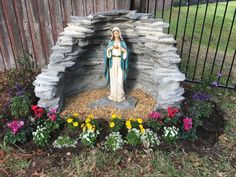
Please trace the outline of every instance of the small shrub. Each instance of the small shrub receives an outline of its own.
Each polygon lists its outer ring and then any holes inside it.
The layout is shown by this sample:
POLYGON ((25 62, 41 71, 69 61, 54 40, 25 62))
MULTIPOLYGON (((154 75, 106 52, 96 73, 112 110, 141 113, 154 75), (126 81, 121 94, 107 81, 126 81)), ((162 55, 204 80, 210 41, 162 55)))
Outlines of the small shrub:
POLYGON ((113 132, 109 134, 110 135, 105 138, 106 139, 104 143, 104 146, 105 150, 114 152, 115 151, 119 150, 120 148, 121 150, 124 144, 124 142, 120 133, 118 132, 113 132))
POLYGON ((59 149, 63 148, 66 148, 71 147, 75 148, 77 144, 77 140, 72 139, 72 138, 67 135, 63 135, 65 136, 60 136, 54 141, 53 146, 55 148, 61 148, 59 149))
POLYGON ((139 130, 135 128, 131 128, 133 129, 129 129, 126 137, 126 143, 130 145, 134 146, 134 147, 142 144, 141 138, 141 134, 140 130, 139 130))
POLYGON ((174 126, 170 127, 164 127, 164 135, 163 137, 166 142, 171 143, 175 143, 177 139, 178 132, 178 128, 177 128, 174 126))
POLYGON ((22 144, 26 142, 27 140, 26 134, 25 131, 21 131, 16 134, 11 133, 13 132, 8 131, 5 135, 4 137, 4 141, 5 143, 10 145, 11 144, 22 143, 22 144))
POLYGON ((97 142, 97 138, 100 133, 99 130, 88 129, 84 131, 84 133, 83 131, 79 137, 81 140, 83 144, 84 145, 88 147, 95 147, 95 146, 97 142))
POLYGON ((45 126, 40 125, 38 126, 37 127, 36 131, 32 133, 33 137, 33 139, 34 143, 38 146, 45 146, 47 145, 50 138, 50 130, 45 127, 45 126))
POLYGON ((159 141, 158 135, 151 130, 150 129, 146 129, 144 133, 141 136, 141 140, 144 147, 145 148, 147 149, 152 148, 160 144, 160 139, 159 141))
POLYGON ((12 98, 10 106, 11 113, 15 118, 22 117, 27 117, 25 116, 29 115, 30 111, 30 106, 32 102, 29 96, 25 95, 21 95, 23 96, 16 96, 12 98))
POLYGON ((113 132, 117 132, 121 130, 123 128, 124 124, 124 119, 121 118, 121 116, 117 116, 116 114, 112 114, 111 121, 110 119, 109 125, 111 129, 113 132))

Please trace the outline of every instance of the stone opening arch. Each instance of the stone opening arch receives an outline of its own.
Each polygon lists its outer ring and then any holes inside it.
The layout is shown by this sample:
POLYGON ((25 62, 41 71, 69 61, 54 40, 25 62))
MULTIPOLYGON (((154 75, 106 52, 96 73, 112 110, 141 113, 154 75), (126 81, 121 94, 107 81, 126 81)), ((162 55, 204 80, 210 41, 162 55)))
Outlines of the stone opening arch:
POLYGON ((49 59, 49 64, 43 68, 41 73, 37 76, 34 82, 36 96, 40 98, 38 105, 45 108, 59 107, 60 110, 63 106, 64 98, 70 95, 89 89, 101 88, 106 86, 106 81, 104 75, 104 50, 111 35, 111 30, 115 25, 121 29, 122 35, 130 50, 129 70, 127 84, 127 89, 138 88, 143 89, 152 95, 157 101, 156 109, 165 109, 169 106, 177 106, 183 98, 182 95, 184 91, 180 86, 180 82, 185 79, 185 75, 181 73, 176 65, 180 62, 180 58, 176 53, 176 49, 173 45, 175 41, 172 35, 163 33, 163 29, 168 27, 168 24, 159 19, 154 19, 151 14, 137 13, 136 11, 121 10, 117 11, 111 11, 83 17, 72 16, 71 21, 60 35, 56 44, 52 49, 52 53, 49 59))

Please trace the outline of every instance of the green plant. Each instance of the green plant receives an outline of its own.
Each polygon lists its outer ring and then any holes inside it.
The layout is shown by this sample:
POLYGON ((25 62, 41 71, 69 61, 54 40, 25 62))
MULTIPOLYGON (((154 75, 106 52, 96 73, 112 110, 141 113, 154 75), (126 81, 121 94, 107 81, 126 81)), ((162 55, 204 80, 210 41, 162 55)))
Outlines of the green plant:
POLYGON ((21 130, 21 131, 14 135, 13 133, 9 131, 5 134, 4 139, 4 141, 5 143, 11 145, 9 144, 24 143, 28 140, 27 139, 25 131, 21 130))
POLYGON ((10 107, 11 113, 15 118, 20 117, 24 117, 28 115, 29 115, 30 111, 30 106, 32 102, 32 101, 29 96, 25 95, 21 95, 23 96, 16 96, 12 98, 10 107))
POLYGON ((41 125, 37 126, 37 128, 35 132, 32 132, 33 138, 34 143, 39 146, 43 146, 47 145, 50 138, 50 129, 49 129, 44 126, 41 125))
POLYGON ((81 140, 83 144, 84 145, 88 147, 94 147, 96 144, 98 135, 100 134, 99 130, 87 129, 84 131, 83 131, 79 137, 81 140))
POLYGON ((75 148, 77 144, 77 140, 72 139, 72 138, 67 135, 63 135, 65 136, 60 136, 54 141, 53 146, 55 148, 64 148, 73 147, 75 148))
POLYGON ((122 119, 116 116, 116 117, 111 119, 110 122, 109 127, 110 125, 111 131, 116 132, 120 131, 122 128, 123 126, 124 128, 124 119, 122 119))
POLYGON ((110 135, 105 138, 106 139, 104 143, 104 146, 105 150, 114 152, 115 151, 119 150, 120 148, 121 150, 124 144, 124 142, 120 133, 118 132, 113 132, 109 134, 110 135))
POLYGON ((140 130, 139 130, 135 128, 131 128, 133 129, 129 129, 127 134, 126 137, 126 143, 133 146, 137 146, 141 144, 142 144, 141 138, 141 134, 140 130))
POLYGON ((211 114, 213 110, 213 106, 214 107, 212 103, 207 101, 202 101, 198 100, 200 101, 194 101, 193 100, 192 105, 190 109, 190 114, 192 118, 193 118, 195 122, 194 123, 198 125, 201 125, 201 123, 196 120, 200 120, 204 118, 209 118, 209 117, 211 114))
POLYGON ((49 120, 44 121, 44 126, 49 130, 52 132, 60 128, 60 125, 63 123, 61 119, 57 119, 57 121, 53 121, 49 120))
POLYGON ((177 139, 179 129, 174 126, 170 127, 164 127, 164 135, 163 137, 166 142, 171 143, 175 143, 177 139))
POLYGON ((155 119, 149 118, 146 122, 146 126, 153 130, 157 132, 158 131, 164 126, 163 122, 160 118, 160 121, 159 119, 155 119))
POLYGON ((149 129, 145 129, 145 131, 141 136, 141 140, 144 147, 145 148, 147 149, 152 148, 160 144, 160 141, 157 134, 153 132, 153 131, 149 129))
POLYGON ((196 128, 194 125, 193 128, 188 131, 185 131, 183 127, 182 126, 179 132, 179 137, 183 139, 193 141, 197 139, 196 128))

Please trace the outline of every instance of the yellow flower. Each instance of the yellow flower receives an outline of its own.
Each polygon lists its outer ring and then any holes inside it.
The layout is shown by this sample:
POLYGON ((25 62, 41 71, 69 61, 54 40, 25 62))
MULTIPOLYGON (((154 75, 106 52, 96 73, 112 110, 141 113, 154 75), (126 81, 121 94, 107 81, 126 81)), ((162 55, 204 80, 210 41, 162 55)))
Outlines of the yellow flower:
POLYGON ((121 115, 118 115, 119 120, 121 117, 122 119, 121 115))
POLYGON ((129 130, 130 129, 132 128, 130 120, 129 120, 127 121, 126 122, 126 126, 129 130))
POLYGON ((131 117, 127 120, 132 121, 135 119, 131 117))
POLYGON ((87 123, 89 123, 91 121, 90 118, 88 118, 84 121, 87 123))
POLYGON ((112 128, 116 125, 115 124, 114 122, 110 122, 110 128, 112 128))
POLYGON ((73 122, 73 118, 68 118, 67 121, 67 123, 69 123, 73 122))
POLYGON ((113 118, 113 119, 117 117, 116 114, 113 113, 111 117, 113 118))
POLYGON ((141 129, 140 130, 142 134, 145 133, 145 129, 143 128, 141 129))
POLYGON ((95 128, 91 128, 91 129, 94 133, 95 129, 95 128))
POLYGON ((80 115, 77 113, 73 113, 72 116, 77 117, 80 115))
POLYGON ((85 123, 81 124, 81 128, 82 128, 86 125, 83 124, 85 123))
POLYGON ((87 131, 86 130, 86 126, 83 127, 83 132, 87 131))
POLYGON ((125 126, 128 128, 126 129, 131 129, 133 127, 130 125, 125 126))
POLYGON ((126 125, 131 125, 131 123, 129 119, 127 122, 126 120, 126 125))
POLYGON ((143 129, 143 125, 141 123, 139 126, 140 130, 143 129))
POLYGON ((142 118, 138 118, 137 120, 139 124, 140 122, 140 125, 143 121, 142 118))
POLYGON ((73 124, 75 128, 76 127, 79 125, 78 122, 74 122, 73 124))
POLYGON ((86 125, 89 130, 91 130, 93 128, 91 124, 89 123, 86 124, 86 125))
POLYGON ((92 114, 91 114, 87 117, 93 119, 94 119, 94 115, 92 114))

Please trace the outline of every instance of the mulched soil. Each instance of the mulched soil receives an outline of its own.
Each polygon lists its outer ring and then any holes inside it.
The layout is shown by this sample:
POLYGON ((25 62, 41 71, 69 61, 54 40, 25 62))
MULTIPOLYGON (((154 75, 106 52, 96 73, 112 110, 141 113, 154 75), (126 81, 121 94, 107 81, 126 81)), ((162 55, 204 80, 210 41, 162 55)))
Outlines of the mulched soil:
POLYGON ((91 113, 97 117, 95 118, 102 118, 106 119, 111 117, 112 113, 115 113, 125 118, 134 117, 144 117, 148 114, 154 109, 156 104, 156 100, 147 93, 141 90, 136 90, 128 91, 127 95, 128 95, 137 99, 138 101, 134 109, 122 110, 107 106, 105 107, 100 107, 93 109, 88 106, 91 103, 99 99, 109 95, 109 90, 107 89, 99 89, 95 90, 92 90, 83 92, 72 97, 66 99, 64 111, 62 111, 61 115, 65 116, 65 115, 73 113, 79 113, 80 116, 85 118, 86 117, 91 113))

